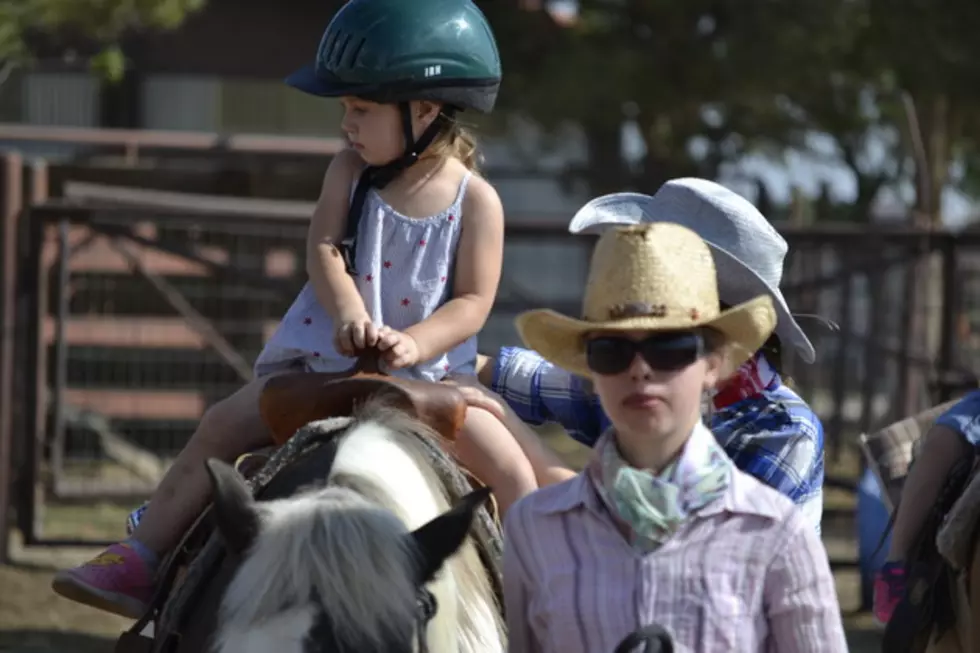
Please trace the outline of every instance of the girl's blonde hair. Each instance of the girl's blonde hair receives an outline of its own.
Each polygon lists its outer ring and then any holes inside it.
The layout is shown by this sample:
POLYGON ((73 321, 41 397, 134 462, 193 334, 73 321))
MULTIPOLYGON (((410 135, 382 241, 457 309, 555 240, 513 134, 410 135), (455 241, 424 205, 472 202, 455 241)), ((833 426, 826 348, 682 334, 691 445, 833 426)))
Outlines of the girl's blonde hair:
POLYGON ((437 119, 442 120, 443 126, 439 133, 427 149, 426 154, 446 158, 453 157, 459 159, 470 171, 477 172, 482 158, 479 153, 476 138, 472 131, 458 123, 455 119, 441 116, 437 119))

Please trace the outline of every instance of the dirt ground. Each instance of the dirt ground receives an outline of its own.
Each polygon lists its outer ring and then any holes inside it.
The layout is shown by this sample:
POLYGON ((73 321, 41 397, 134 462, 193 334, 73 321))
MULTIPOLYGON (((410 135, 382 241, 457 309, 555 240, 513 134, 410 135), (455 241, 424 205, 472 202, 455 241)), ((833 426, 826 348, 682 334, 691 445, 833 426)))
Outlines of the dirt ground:
MULTIPOLYGON (((117 636, 131 622, 62 599, 50 591, 50 581, 55 569, 82 561, 97 551, 90 549, 56 549, 36 547, 25 550, 15 532, 11 549, 16 564, 0 567, 0 653, 111 653, 117 636)), ((44 519, 48 535, 122 536, 122 528, 129 506, 101 504, 96 506, 60 506, 46 508, 44 519)), ((843 569, 836 574, 839 598, 845 615, 851 651, 855 653, 872 653, 880 650, 880 634, 867 613, 854 614, 860 603, 860 586, 857 569, 843 569)), ((832 558, 856 559, 856 544, 850 523, 825 523, 825 541, 832 558)), ((566 437, 549 434, 549 442, 571 462, 581 462, 584 451, 566 437)), ((853 506, 853 498, 844 493, 829 491, 825 500, 828 509, 841 509, 853 506)), ((856 457, 848 455, 834 467, 836 472, 848 474, 853 469, 856 477, 856 457)))
POLYGON ((50 589, 50 583, 55 569, 82 561, 96 551, 85 549, 56 549, 38 548, 23 550, 16 534, 11 546, 15 564, 0 567, 0 651, 14 653, 111 653, 116 637, 130 622, 124 619, 69 602, 54 594, 50 589))

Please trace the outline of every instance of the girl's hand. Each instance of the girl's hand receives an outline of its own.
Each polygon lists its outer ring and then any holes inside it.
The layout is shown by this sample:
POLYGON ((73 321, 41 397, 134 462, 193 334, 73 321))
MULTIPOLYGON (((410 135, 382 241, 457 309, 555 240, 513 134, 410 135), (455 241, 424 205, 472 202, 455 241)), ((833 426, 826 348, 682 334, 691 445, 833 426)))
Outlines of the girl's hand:
POLYGON ((351 358, 355 357, 364 349, 375 347, 379 341, 379 331, 367 314, 360 316, 341 320, 334 334, 334 345, 338 353, 351 358))
POLYGON ((412 336, 404 332, 396 331, 386 327, 381 327, 377 344, 377 348, 382 353, 382 358, 391 369, 400 369, 416 365, 419 361, 419 351, 418 344, 412 336))

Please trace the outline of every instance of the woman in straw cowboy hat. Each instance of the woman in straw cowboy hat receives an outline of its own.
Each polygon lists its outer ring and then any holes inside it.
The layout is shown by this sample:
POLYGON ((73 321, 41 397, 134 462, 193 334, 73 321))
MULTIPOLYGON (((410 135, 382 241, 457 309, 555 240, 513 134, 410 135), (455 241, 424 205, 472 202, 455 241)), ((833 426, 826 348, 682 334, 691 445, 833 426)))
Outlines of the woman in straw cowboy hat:
POLYGON ((770 297, 762 294, 720 311, 713 254, 697 234, 680 225, 663 223, 611 229, 600 238, 592 259, 580 320, 542 309, 520 315, 516 324, 524 342, 556 365, 590 379, 612 425, 599 439, 586 471, 562 483, 543 488, 517 501, 505 518, 504 588, 511 652, 558 651, 565 653, 608 651, 637 628, 657 621, 671 633, 679 651, 843 652, 847 650, 834 584, 824 549, 816 532, 788 499, 737 469, 701 421, 701 396, 729 377, 767 341, 778 319, 770 297))
MULTIPOLYGON (((718 291, 722 304, 734 305, 762 293, 772 298, 778 318, 774 334, 713 397, 709 426, 737 467, 783 493, 798 505, 818 531, 822 513, 824 435, 820 420, 803 399, 782 381, 782 363, 797 358, 806 363, 814 361, 814 348, 791 313, 779 289, 787 243, 760 212, 743 197, 714 182, 693 177, 667 181, 653 197, 637 193, 616 193, 596 198, 580 209, 568 226, 572 233, 598 234, 616 225, 662 222, 680 223, 696 232, 712 250, 718 271, 718 291)), ((588 382, 542 358, 538 352, 510 346, 480 369, 480 379, 508 403, 511 429, 531 461, 543 486, 571 475, 533 432, 521 426, 520 421, 536 424, 557 421, 578 441, 591 447, 609 422, 588 382)), ((484 407, 499 403, 499 397, 468 388, 470 403, 484 407)))

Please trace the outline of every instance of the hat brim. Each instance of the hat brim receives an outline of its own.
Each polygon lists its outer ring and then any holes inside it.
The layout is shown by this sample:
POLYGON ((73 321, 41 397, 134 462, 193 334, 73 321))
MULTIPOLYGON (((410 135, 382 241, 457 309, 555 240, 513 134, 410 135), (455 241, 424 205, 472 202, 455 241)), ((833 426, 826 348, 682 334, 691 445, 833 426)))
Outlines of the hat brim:
MULTIPOLYGON (((814 363, 816 349, 791 312, 781 290, 771 286, 743 262, 729 252, 709 241, 705 240, 712 252, 717 271, 719 296, 724 303, 732 305, 741 303, 764 292, 772 297, 779 317, 775 331, 786 352, 795 351, 805 363, 814 363)), ((673 221, 669 215, 657 216, 646 210, 652 199, 649 195, 630 192, 623 192, 594 198, 578 210, 570 222, 568 229, 571 234, 600 235, 613 227, 673 221)))
POLYGON ((314 64, 308 64, 289 75, 285 80, 286 84, 303 92, 320 97, 340 97, 348 95, 356 95, 358 90, 363 88, 355 85, 329 82, 318 76, 314 64))
POLYGON ((592 376, 586 361, 585 334, 598 331, 665 331, 688 330, 699 327, 708 327, 721 333, 726 340, 726 360, 721 375, 722 379, 731 376, 739 366, 754 355, 770 336, 776 324, 777 316, 770 296, 762 295, 724 311, 711 319, 695 321, 679 316, 656 317, 642 316, 606 322, 593 322, 568 317, 549 309, 534 310, 518 315, 516 327, 525 345, 536 351, 543 357, 561 368, 584 377, 592 376))
POLYGON ((712 253, 718 277, 719 298, 727 304, 738 304, 761 293, 765 293, 772 297, 774 307, 778 315, 778 320, 774 331, 784 348, 797 353, 804 362, 813 363, 815 359, 815 348, 792 314, 780 289, 772 287, 739 259, 725 250, 705 241, 712 253))

